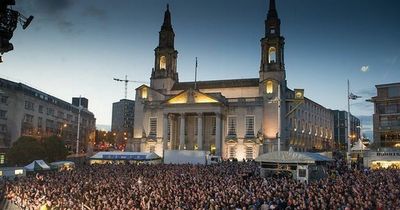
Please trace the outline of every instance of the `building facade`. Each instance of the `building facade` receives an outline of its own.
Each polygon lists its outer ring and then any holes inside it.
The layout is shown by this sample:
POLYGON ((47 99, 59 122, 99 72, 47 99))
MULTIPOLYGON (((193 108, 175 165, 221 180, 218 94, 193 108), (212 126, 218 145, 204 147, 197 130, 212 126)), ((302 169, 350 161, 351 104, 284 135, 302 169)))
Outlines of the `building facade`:
MULTIPOLYGON (((14 82, 0 78, 0 145, 3 147, 9 147, 21 136, 31 136, 39 138, 45 136, 57 135, 64 139, 66 145, 71 151, 75 151, 77 138, 78 122, 79 106, 76 106, 43 92, 21 83, 14 82)), ((87 109, 87 99, 81 97, 81 101, 86 101, 86 105, 81 102, 80 121, 80 147, 84 152, 87 147, 87 143, 94 141, 95 127, 95 115, 87 109)))
POLYGON ((374 143, 379 147, 385 147, 400 148, 400 83, 394 83, 390 84, 386 84, 376 85, 377 95, 370 100, 374 103, 373 126, 374 143))
POLYGON ((113 103, 112 112, 112 118, 111 131, 117 133, 122 133, 125 137, 130 138, 132 138, 133 134, 134 116, 135 118, 134 111, 135 105, 135 101, 126 99, 122 99, 118 102, 113 103))
POLYGON ((265 24, 265 35, 261 40, 261 60, 258 78, 227 80, 220 80, 189 82, 180 82, 178 77, 177 64, 178 53, 174 46, 175 35, 171 22, 171 16, 168 6, 164 16, 164 21, 159 34, 159 43, 155 50, 155 58, 154 67, 151 73, 150 86, 143 85, 136 89, 134 137, 127 146, 127 150, 155 152, 162 157, 164 149, 205 150, 225 158, 252 159, 265 152, 274 151, 279 147, 283 150, 293 147, 296 151, 317 150, 329 150, 333 145, 333 115, 331 111, 309 99, 304 98, 301 90, 292 90, 287 87, 286 74, 284 59, 284 39, 280 31, 280 24, 274 0, 270 0, 270 6, 265 24))
POLYGON ((347 138, 349 137, 351 140, 352 144, 360 139, 361 139, 361 129, 360 120, 356 117, 352 115, 350 115, 350 135, 348 132, 348 120, 347 111, 333 110, 332 110, 334 117, 334 134, 335 148, 342 151, 347 151, 347 138))

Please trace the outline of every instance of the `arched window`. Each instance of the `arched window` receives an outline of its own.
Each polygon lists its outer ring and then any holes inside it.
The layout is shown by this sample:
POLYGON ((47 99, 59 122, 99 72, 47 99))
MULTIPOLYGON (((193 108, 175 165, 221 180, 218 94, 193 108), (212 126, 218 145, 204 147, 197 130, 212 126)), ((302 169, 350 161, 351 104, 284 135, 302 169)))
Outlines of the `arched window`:
POLYGON ((268 61, 270 63, 275 63, 276 61, 276 49, 275 47, 271 47, 269 48, 269 52, 268 56, 269 54, 268 61))
POLYGON ((273 82, 271 81, 267 81, 266 84, 266 93, 268 94, 272 94, 273 92, 273 82))
POLYGON ((165 56, 161 56, 160 59, 160 69, 166 69, 166 57, 165 56))
POLYGON ((141 94, 141 98, 143 99, 147 99, 148 97, 148 91, 146 87, 144 87, 143 89, 142 87, 141 94))

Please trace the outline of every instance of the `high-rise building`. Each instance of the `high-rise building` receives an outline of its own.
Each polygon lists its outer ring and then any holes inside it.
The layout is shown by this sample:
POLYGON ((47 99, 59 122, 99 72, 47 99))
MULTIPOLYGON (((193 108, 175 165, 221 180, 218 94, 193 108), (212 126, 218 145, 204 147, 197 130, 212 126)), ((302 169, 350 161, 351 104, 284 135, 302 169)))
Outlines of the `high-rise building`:
POLYGON ((377 92, 377 96, 372 97, 371 101, 374 103, 373 126, 373 130, 374 142, 378 147, 385 147, 400 148, 400 83, 393 83, 391 84, 386 84, 376 85, 377 92))
MULTIPOLYGON (((0 147, 9 147, 21 136, 31 136, 39 138, 45 136, 57 135, 61 137, 65 140, 66 145, 71 151, 75 152, 77 138, 79 107, 48 94, 26 85, 22 83, 18 83, 0 78, 0 147)), ((80 129, 80 147, 84 152, 87 148, 87 143, 93 141, 95 136, 95 115, 87 109, 87 98, 86 100, 86 107, 81 108, 80 114, 81 118, 80 129)))
POLYGON ((245 79, 219 80, 192 82, 179 82, 177 63, 178 53, 174 46, 175 33, 172 26, 171 15, 169 8, 165 11, 163 24, 159 33, 159 43, 155 50, 155 60, 150 79, 150 86, 143 85, 136 89, 134 135, 132 140, 127 145, 127 150, 154 152, 162 156, 165 149, 205 150, 225 158, 252 159, 265 152, 276 151, 279 147, 283 150, 288 150, 291 146, 295 151, 326 150, 331 150, 333 146, 333 112, 308 98, 304 98, 301 90, 289 89, 287 85, 284 57, 284 48, 285 40, 281 33, 280 21, 276 7, 275 0, 270 0, 269 10, 265 22, 265 34, 261 41, 260 69, 255 69, 254 73, 259 73, 258 77, 245 79))
POLYGON ((360 132, 361 134, 360 120, 356 117, 352 115, 350 115, 350 135, 348 132, 348 111, 332 110, 334 117, 334 132, 335 148, 340 150, 343 151, 347 151, 347 144, 348 136, 350 139, 352 144, 359 140, 361 137, 360 132))
POLYGON ((112 114, 112 123, 111 128, 112 132, 114 132, 123 135, 123 136, 128 138, 132 138, 133 134, 134 120, 135 115, 134 111, 135 105, 135 101, 126 99, 122 99, 118 102, 113 103, 112 114))

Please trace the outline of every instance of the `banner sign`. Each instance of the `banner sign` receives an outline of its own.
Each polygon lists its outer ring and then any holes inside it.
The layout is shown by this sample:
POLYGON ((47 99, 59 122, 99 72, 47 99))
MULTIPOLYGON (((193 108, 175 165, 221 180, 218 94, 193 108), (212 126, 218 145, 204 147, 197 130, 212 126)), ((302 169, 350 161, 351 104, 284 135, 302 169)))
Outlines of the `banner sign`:
POLYGON ((103 159, 114 160, 144 160, 146 159, 146 155, 120 155, 108 154, 104 154, 103 157, 103 159))

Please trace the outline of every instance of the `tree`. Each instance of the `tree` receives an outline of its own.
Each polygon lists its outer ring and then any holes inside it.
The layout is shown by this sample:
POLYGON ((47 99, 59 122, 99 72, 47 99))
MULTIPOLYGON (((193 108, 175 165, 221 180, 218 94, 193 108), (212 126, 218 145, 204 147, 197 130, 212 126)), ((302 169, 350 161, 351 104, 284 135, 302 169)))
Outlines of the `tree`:
POLYGON ((66 147, 65 146, 64 141, 60 138, 56 136, 51 136, 42 139, 42 143, 45 153, 45 160, 49 162, 52 162, 61 160, 65 160, 66 156, 68 155, 68 151, 66 147))
POLYGON ((36 139, 32 137, 26 136, 22 136, 15 142, 13 144, 7 154, 8 162, 11 165, 25 165, 32 162, 33 160, 42 159, 45 157, 45 152, 43 147, 40 142, 36 139))

